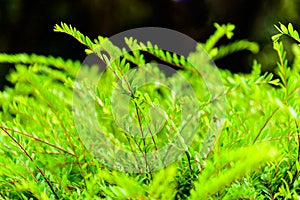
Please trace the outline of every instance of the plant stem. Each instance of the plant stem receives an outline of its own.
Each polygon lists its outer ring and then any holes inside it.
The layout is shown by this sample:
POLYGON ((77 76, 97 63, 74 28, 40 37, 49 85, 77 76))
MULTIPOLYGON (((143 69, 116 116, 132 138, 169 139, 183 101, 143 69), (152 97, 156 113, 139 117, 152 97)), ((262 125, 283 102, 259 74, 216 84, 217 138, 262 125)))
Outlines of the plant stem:
POLYGON ((259 137, 266 126, 271 119, 274 115, 279 109, 279 107, 277 107, 271 114, 267 119, 259 131, 254 140, 253 143, 254 144, 259 137))

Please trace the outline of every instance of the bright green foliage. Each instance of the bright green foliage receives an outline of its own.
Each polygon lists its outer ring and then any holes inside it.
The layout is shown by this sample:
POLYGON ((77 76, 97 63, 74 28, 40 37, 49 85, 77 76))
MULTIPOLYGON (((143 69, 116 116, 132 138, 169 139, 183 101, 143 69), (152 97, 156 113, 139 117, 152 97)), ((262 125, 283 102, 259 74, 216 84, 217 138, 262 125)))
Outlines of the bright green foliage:
POLYGON ((221 38, 225 36, 229 39, 234 35, 233 31, 235 28, 235 26, 231 24, 224 25, 220 25, 216 23, 214 24, 217 29, 213 35, 211 35, 209 39, 203 44, 202 45, 205 50, 208 51, 209 55, 215 60, 225 56, 232 53, 243 50, 248 50, 252 52, 252 53, 256 53, 259 51, 259 47, 256 43, 247 41, 248 40, 243 40, 235 41, 226 45, 223 45, 219 47, 215 47, 216 44, 221 38))
MULTIPOLYGON (((290 66, 287 61, 285 49, 279 37, 286 34, 299 43, 298 33, 289 23, 288 28, 281 24, 278 29, 279 33, 273 37, 274 49, 278 54, 277 80, 271 73, 261 74, 261 65, 254 60, 252 73, 247 75, 233 74, 225 70, 219 70, 226 90, 220 95, 226 98, 226 117, 222 129, 210 135, 211 103, 216 97, 204 92, 205 84, 189 63, 193 59, 197 59, 200 48, 204 48, 214 60, 240 50, 249 50, 254 53, 258 52, 257 44, 246 40, 236 41, 225 46, 216 47, 218 40, 225 36, 229 39, 233 36, 234 25, 215 25, 217 31, 204 43, 199 43, 197 51, 186 58, 161 49, 156 45, 149 42, 145 45, 133 38, 123 38, 132 52, 128 53, 112 44, 108 39, 100 36, 93 41, 74 28, 63 23, 55 26, 55 31, 69 34, 87 47, 86 54, 96 54, 108 67, 95 88, 85 88, 96 104, 97 120, 101 122, 103 134, 118 147, 143 155, 173 141, 172 134, 178 127, 181 113, 179 103, 172 100, 171 91, 151 85, 139 88, 131 87, 135 74, 124 75, 130 70, 130 65, 134 64, 145 68, 162 80, 168 79, 154 63, 148 64, 144 57, 145 52, 171 65, 189 80, 195 91, 202 114, 199 120, 199 125, 195 127, 196 136, 189 146, 183 146, 185 153, 179 160, 160 170, 144 173, 137 168, 138 173, 129 173, 118 171, 104 165, 84 146, 75 128, 72 96, 77 73, 82 66, 88 74, 96 68, 86 68, 77 61, 65 61, 59 58, 22 54, 12 55, 0 54, 0 62, 14 64, 16 69, 9 74, 8 79, 14 86, 5 88, 0 94, 0 142, 0 198, 5 199, 277 199, 299 199, 300 187, 300 123, 299 119, 300 91, 300 48, 296 43, 292 48, 295 59, 290 66), (110 83, 125 79, 131 85, 120 85, 120 89, 132 98, 130 109, 137 112, 138 123, 141 127, 149 122, 148 114, 152 104, 162 105, 167 112, 166 126, 161 129, 160 133, 148 138, 136 138, 119 129, 113 116, 113 109, 109 98, 115 85, 110 83), (98 45, 105 43, 104 49, 98 49, 98 45), (112 59, 122 54, 122 58, 112 59), (205 147, 205 155, 200 151, 205 147), (136 144, 133 149, 129 144, 136 144)), ((86 127, 88 131, 95 127, 86 127)))

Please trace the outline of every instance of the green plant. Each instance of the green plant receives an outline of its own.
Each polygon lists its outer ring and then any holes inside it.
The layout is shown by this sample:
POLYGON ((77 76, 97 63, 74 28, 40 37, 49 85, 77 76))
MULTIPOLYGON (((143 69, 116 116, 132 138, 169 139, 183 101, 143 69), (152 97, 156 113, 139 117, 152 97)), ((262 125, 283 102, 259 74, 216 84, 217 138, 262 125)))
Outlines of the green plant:
MULTIPOLYGON (((290 36, 296 41, 300 41, 297 33, 291 25, 286 26, 280 25, 280 35, 273 36, 275 49, 279 55, 278 72, 279 79, 274 79, 271 73, 260 74, 261 65, 255 60, 252 73, 247 75, 233 74, 225 70, 219 70, 225 87, 220 96, 213 96, 205 92, 205 82, 190 64, 192 60, 200 57, 202 47, 214 60, 240 50, 249 50, 254 53, 258 52, 258 44, 244 40, 238 41, 219 47, 215 46, 220 38, 226 36, 229 40, 233 34, 234 26, 230 24, 226 25, 215 24, 216 32, 204 43, 199 43, 196 51, 187 57, 163 50, 151 43, 143 44, 132 38, 126 38, 125 42, 132 51, 128 53, 111 43, 108 38, 99 37, 93 41, 71 26, 63 24, 55 26, 55 31, 69 34, 87 47, 86 53, 95 55, 110 68, 103 73, 99 82, 92 88, 87 85, 81 85, 83 93, 81 97, 91 97, 96 106, 97 120, 101 122, 101 133, 112 141, 115 146, 144 156, 162 146, 172 142, 172 134, 182 121, 179 102, 172 101, 172 93, 168 90, 150 84, 145 87, 136 88, 129 86, 110 84, 119 80, 133 81, 134 74, 125 75, 134 64, 143 67, 161 80, 173 79, 164 75, 155 63, 146 64, 145 53, 153 55, 156 59, 170 64, 184 77, 188 79, 195 90, 195 94, 201 101, 196 102, 201 111, 198 125, 189 131, 196 133, 190 146, 175 143, 185 151, 181 159, 158 171, 151 171, 145 156, 145 172, 141 170, 141 166, 135 165, 137 173, 123 172, 122 166, 107 166, 95 158, 94 153, 87 150, 78 134, 75 124, 72 96, 76 87, 76 76, 80 70, 88 74, 95 72, 95 68, 82 66, 79 61, 64 60, 60 58, 23 54, 9 55, 4 53, 0 54, 0 62, 14 64, 16 69, 9 74, 8 79, 15 86, 6 88, 0 95, 1 112, 0 157, 0 196, 4 199, 180 199, 252 199, 299 198, 300 144, 299 121, 299 86, 300 53, 298 45, 292 46, 295 58, 291 69, 286 60, 283 44, 278 41, 283 34, 290 36), (158 134, 145 138, 137 138, 122 131, 113 116, 113 107, 109 99, 114 87, 119 88, 120 93, 130 96, 131 112, 136 114, 136 123, 141 127, 150 122, 148 116, 153 104, 162 106, 167 112, 166 124, 158 134), (215 100, 226 96, 226 119, 222 121, 211 116, 211 109, 215 100), (222 129, 212 129, 211 124, 214 120, 222 125, 222 129), (105 49, 98 49, 99 45, 105 43, 105 49), (114 60, 114 55, 123 55, 114 60)), ((93 131, 98 127, 82 126, 88 131, 93 131)), ((186 104, 195 103, 186 99, 186 104)))

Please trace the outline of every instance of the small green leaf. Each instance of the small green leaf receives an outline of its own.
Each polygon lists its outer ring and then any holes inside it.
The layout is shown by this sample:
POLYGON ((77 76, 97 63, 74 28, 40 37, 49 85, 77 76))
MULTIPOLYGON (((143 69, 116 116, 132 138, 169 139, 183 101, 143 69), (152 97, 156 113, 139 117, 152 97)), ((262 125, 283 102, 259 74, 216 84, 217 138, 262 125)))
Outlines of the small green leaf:
POLYGON ((175 53, 173 53, 173 61, 175 64, 179 64, 179 60, 177 54, 175 53))
POLYGON ((283 34, 282 30, 277 26, 275 24, 274 26, 279 32, 283 34))
POLYGON ((288 34, 288 29, 282 24, 280 24, 280 28, 284 34, 288 34))
POLYGON ((293 37, 297 40, 299 41, 300 40, 299 35, 297 31, 294 31, 293 33, 293 37))
POLYGON ((271 38, 273 42, 275 42, 279 40, 279 39, 282 35, 280 32, 279 34, 273 35, 271 38))
POLYGON ((150 41, 147 41, 147 48, 149 49, 153 49, 153 47, 150 41))
POLYGON ((288 25, 288 30, 291 35, 292 35, 294 31, 293 28, 292 24, 290 22, 288 25))
POLYGON ((180 63, 183 67, 184 66, 186 65, 186 61, 185 57, 181 55, 180 58, 180 63))
POLYGON ((167 51, 166 52, 166 58, 168 62, 172 62, 172 58, 171 54, 167 51))

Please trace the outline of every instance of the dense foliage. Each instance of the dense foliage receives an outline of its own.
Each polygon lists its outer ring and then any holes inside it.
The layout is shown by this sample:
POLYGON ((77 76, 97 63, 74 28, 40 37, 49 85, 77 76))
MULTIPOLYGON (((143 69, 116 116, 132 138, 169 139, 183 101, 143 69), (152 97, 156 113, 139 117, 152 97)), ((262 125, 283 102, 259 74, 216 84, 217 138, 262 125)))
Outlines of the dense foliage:
MULTIPOLYGON (((149 66, 143 55, 150 54, 158 60, 170 64, 195 87, 195 95, 202 101, 197 102, 201 115, 198 126, 194 127, 195 137, 189 146, 183 146, 185 152, 179 160, 157 171, 149 169, 144 172, 137 165, 137 173, 125 172, 105 165, 91 152, 84 145, 78 134, 74 120, 73 100, 77 74, 82 67, 81 62, 37 55, 18 54, 14 55, 0 54, 0 63, 15 64, 15 69, 7 78, 15 86, 6 88, 0 95, 1 112, 0 141, 0 196, 4 199, 180 199, 265 199, 291 198, 299 199, 300 187, 300 131, 299 127, 300 83, 300 48, 297 43, 290 47, 294 56, 293 64, 287 62, 285 49, 280 37, 286 35, 300 44, 299 35, 292 25, 276 27, 280 33, 272 37, 275 50, 278 54, 277 79, 270 73, 261 74, 261 65, 254 60, 252 74, 232 74, 224 69, 219 71, 225 88, 217 97, 204 92, 205 83, 190 65, 190 61, 200 56, 199 49, 205 49, 214 60, 240 50, 249 50, 254 53, 258 52, 257 44, 244 40, 232 42, 225 46, 215 46, 222 37, 232 38, 234 26, 230 24, 226 25, 215 24, 217 31, 204 43, 199 43, 197 50, 186 58, 161 49, 157 45, 149 43, 143 44, 132 38, 125 38, 127 46, 134 50, 117 59, 110 59, 114 53, 123 51, 101 36, 93 41, 74 28, 63 23, 55 26, 55 31, 69 34, 87 47, 86 53, 95 55, 110 68, 103 73, 103 78, 97 83, 98 87, 92 88, 86 87, 84 95, 89 95, 94 101, 98 120, 104 135, 118 147, 144 155, 172 141, 172 132, 180 128, 180 103, 172 100, 170 91, 151 85, 139 88, 120 87, 121 91, 131 97, 131 112, 136 111, 137 122, 141 127, 150 120, 142 113, 149 113, 153 104, 159 104, 167 110, 165 126, 154 136, 146 138, 139 138, 127 134, 119 128, 113 115, 113 107, 110 98, 116 79, 130 79, 133 75, 124 76, 130 69, 131 65, 144 66, 162 80, 168 79, 156 66, 154 61, 149 66), (216 99, 226 97, 224 108, 226 119, 215 119, 211 114, 213 103, 216 99), (105 53, 96 48, 103 42, 109 44, 105 53), (211 121, 222 124, 220 129, 213 129, 211 121)), ((87 131, 96 128, 83 124, 87 131)), ((87 73, 96 69, 87 67, 87 73)), ((82 119, 82 123, 89 122, 82 119)))

